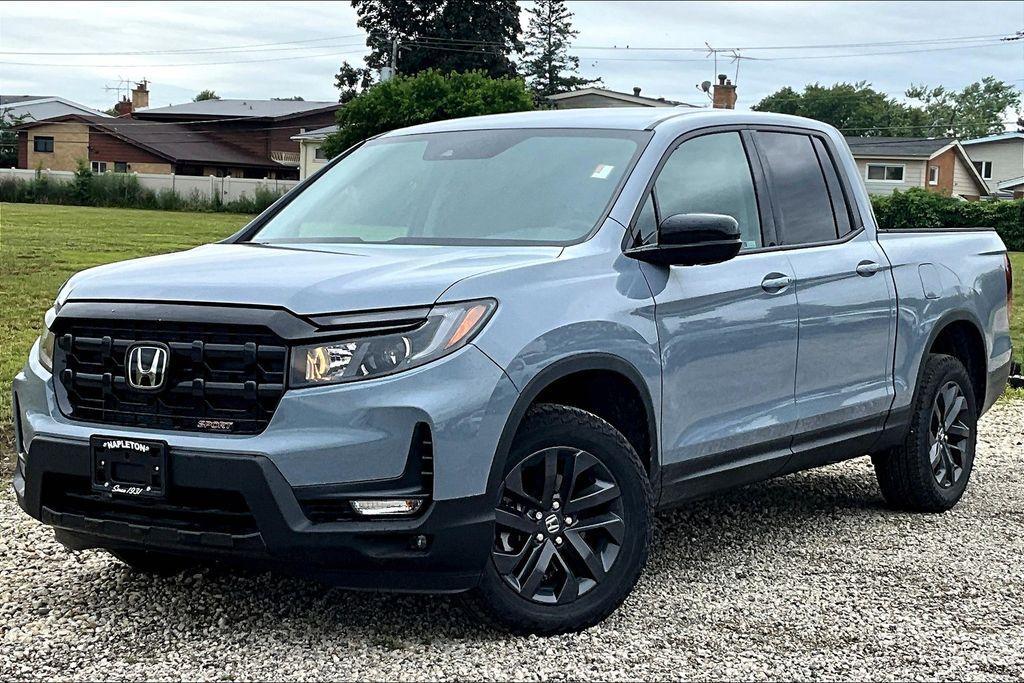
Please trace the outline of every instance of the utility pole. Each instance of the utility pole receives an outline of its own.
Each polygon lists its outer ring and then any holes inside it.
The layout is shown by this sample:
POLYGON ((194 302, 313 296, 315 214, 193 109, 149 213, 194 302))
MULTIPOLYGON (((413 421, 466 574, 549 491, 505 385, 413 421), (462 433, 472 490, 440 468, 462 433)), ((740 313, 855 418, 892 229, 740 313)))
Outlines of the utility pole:
POLYGON ((396 33, 391 40, 391 52, 388 66, 381 68, 381 82, 386 81, 397 74, 397 62, 400 45, 400 41, 396 33))

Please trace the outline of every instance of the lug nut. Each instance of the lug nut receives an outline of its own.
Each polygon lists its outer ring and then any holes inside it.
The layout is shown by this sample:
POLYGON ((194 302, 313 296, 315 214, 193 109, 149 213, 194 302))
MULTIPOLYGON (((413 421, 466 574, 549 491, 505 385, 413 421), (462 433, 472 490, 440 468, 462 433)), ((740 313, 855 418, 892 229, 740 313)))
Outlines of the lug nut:
POLYGON ((560 545, 564 542, 563 541, 562 537, 556 537, 555 540, 556 545, 560 545))
POLYGON ((535 519, 539 520, 542 519, 543 515, 543 513, 539 511, 537 511, 534 515, 535 519))
POLYGON ((560 508, 560 504, 557 500, 552 503, 552 507, 554 510, 558 510, 560 508))
POLYGON ((541 542, 544 540, 544 535, 540 533, 538 533, 535 538, 536 538, 536 541, 541 542))
POLYGON ((568 517, 568 516, 564 520, 566 525, 570 525, 574 522, 573 521, 572 517, 568 517))

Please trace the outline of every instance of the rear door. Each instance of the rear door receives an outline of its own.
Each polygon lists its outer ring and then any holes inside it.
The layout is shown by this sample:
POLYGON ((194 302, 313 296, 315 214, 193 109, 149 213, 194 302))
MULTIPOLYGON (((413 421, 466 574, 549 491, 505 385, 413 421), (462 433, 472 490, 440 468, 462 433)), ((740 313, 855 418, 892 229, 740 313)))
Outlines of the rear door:
POLYGON ((851 210, 852 192, 828 138, 808 132, 757 131, 756 139, 768 182, 778 238, 792 265, 799 311, 799 346, 796 377, 796 405, 799 415, 793 447, 795 453, 824 448, 837 441, 846 441, 846 448, 868 448, 880 430, 894 395, 891 378, 895 325, 895 294, 886 259, 873 235, 860 224, 857 212, 851 210))
POLYGON ((661 266, 641 264, 654 293, 663 367, 662 459, 666 501, 716 486, 708 475, 720 475, 731 484, 742 483, 738 478, 752 480, 769 476, 789 458, 796 417, 794 391, 797 356, 797 303, 792 282, 793 272, 785 251, 764 249, 773 242, 768 204, 758 194, 760 171, 747 133, 733 130, 707 133, 686 139, 664 160, 651 191, 632 227, 639 242, 656 240, 658 222, 671 215, 683 213, 713 213, 730 215, 738 220, 744 244, 741 254, 728 262, 702 266, 661 266))

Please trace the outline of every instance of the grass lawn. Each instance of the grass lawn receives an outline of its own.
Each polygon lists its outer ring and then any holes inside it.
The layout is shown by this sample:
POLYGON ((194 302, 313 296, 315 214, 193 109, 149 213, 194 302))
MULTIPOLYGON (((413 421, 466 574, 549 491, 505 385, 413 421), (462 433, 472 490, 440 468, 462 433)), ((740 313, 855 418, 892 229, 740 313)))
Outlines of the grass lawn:
MULTIPOLYGON (((74 273, 88 267, 131 258, 174 251, 225 238, 246 223, 251 216, 230 214, 169 212, 42 205, 0 204, 0 342, 0 435, 10 436, 10 381, 23 364, 28 351, 38 334, 45 310, 51 305, 59 286, 74 273)), ((1024 359, 1024 253, 1013 253, 1016 292, 1013 325, 1014 347, 1018 359, 1024 359)))
POLYGON ((45 205, 13 204, 0 204, 0 387, 0 432, 6 438, 10 433, 10 388, 13 377, 22 366, 28 351, 39 332, 44 312, 52 304, 58 288, 74 273, 93 266, 143 256, 175 251, 221 239, 233 233, 250 220, 251 216, 235 214, 171 212, 45 205))

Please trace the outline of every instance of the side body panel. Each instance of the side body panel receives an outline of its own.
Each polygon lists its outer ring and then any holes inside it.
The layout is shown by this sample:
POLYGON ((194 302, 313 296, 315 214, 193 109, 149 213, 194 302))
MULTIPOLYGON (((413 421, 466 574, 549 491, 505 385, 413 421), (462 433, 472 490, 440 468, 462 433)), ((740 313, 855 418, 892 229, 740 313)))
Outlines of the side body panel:
POLYGON ((942 326, 957 320, 971 321, 981 332, 985 346, 988 378, 986 395, 982 410, 987 410, 1003 391, 1009 372, 1011 345, 1003 263, 1005 248, 996 232, 988 230, 954 230, 956 231, 884 232, 879 233, 879 243, 890 261, 898 299, 898 312, 894 366, 894 412, 908 407, 911 403, 924 355, 942 326))

